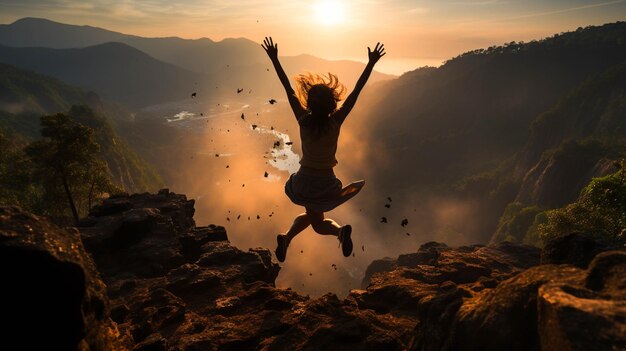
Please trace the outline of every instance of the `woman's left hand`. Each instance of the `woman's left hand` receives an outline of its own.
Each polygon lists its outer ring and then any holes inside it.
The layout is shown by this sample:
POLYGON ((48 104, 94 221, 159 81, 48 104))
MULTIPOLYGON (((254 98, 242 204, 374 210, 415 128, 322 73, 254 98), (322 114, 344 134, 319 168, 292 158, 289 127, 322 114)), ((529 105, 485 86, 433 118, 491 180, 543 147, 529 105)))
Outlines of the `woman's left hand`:
POLYGON ((384 44, 377 43, 375 49, 372 51, 368 46, 368 54, 369 62, 373 64, 375 64, 380 58, 386 54, 384 50, 384 44))

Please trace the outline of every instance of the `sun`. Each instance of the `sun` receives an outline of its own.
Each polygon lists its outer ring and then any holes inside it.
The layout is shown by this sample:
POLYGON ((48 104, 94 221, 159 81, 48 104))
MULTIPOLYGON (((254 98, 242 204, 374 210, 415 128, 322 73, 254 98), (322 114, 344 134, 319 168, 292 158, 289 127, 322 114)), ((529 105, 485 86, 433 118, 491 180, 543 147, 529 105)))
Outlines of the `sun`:
POLYGON ((338 1, 327 0, 325 1, 317 1, 314 5, 314 9, 315 17, 317 22, 323 25, 330 26, 339 25, 345 21, 345 10, 343 4, 338 1))

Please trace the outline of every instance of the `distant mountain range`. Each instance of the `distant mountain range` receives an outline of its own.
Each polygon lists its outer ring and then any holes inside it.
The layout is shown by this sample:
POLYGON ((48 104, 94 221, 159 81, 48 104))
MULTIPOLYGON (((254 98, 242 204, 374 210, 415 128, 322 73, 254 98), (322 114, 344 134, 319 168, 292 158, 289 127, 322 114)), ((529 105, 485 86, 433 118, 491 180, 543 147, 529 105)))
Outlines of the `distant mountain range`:
POLYGON ((245 38, 227 39, 218 42, 205 38, 194 40, 189 40, 175 37, 161 38, 148 38, 124 34, 100 28, 89 26, 70 25, 39 18, 23 18, 11 24, 0 25, 0 44, 17 47, 44 47, 60 49, 89 47, 109 42, 117 42, 126 44, 144 52, 153 57, 197 72, 211 73, 227 66, 237 66, 268 62, 266 56, 259 44, 245 38))
MULTIPOLYGON (((94 90, 103 96, 133 107, 138 107, 185 98, 195 89, 204 89, 214 95, 213 86, 230 90, 244 87, 269 96, 281 93, 281 87, 268 59, 259 44, 247 39, 227 39, 217 42, 207 39, 189 40, 178 38, 146 38, 118 33, 95 27, 62 24, 43 19, 25 18, 8 25, 0 25, 0 61, 40 73, 50 75, 79 86, 94 90)), ((285 68, 290 76, 307 71, 336 73, 349 88, 354 85, 364 67, 362 63, 351 61, 330 61, 307 55, 282 58, 285 68)), ((374 72, 369 82, 395 78, 391 75, 374 72)))
POLYGON ((188 97, 195 81, 206 79, 201 75, 155 59, 144 53, 127 45, 119 43, 107 43, 85 48, 69 49, 53 49, 41 47, 10 47, 0 45, 0 62, 12 65, 24 69, 58 78, 68 83, 92 90, 105 97, 126 105, 135 107, 158 103, 164 101, 179 100, 188 97))

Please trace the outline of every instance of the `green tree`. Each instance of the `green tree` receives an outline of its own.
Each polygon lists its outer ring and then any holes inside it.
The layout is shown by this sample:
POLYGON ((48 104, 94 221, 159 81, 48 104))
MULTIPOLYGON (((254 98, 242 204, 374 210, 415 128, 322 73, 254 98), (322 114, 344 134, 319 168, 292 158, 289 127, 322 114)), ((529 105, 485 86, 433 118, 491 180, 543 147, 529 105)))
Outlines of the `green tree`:
POLYGON ((55 115, 42 116, 40 120, 42 128, 41 133, 43 139, 31 143, 25 148, 26 152, 33 164, 33 180, 41 185, 43 201, 46 205, 45 213, 49 215, 64 215, 68 207, 75 222, 78 223, 81 213, 90 208, 95 198, 116 190, 115 185, 111 182, 105 163, 98 158, 99 146, 95 139, 93 129, 78 123, 69 116, 60 113, 55 115), (59 199, 65 197, 67 202, 66 207, 59 199))
POLYGON ((626 244, 626 172, 622 161, 622 169, 604 177, 593 179, 582 191, 577 201, 564 207, 547 212, 547 222, 539 226, 540 236, 544 241, 552 237, 574 232, 584 233, 609 244, 626 244))

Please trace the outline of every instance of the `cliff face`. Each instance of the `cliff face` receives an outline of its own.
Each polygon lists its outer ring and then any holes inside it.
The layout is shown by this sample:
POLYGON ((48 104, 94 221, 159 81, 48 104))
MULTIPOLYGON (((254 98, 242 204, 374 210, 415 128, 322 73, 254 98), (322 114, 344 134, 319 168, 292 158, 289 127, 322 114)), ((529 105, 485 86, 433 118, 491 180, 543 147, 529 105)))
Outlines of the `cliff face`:
POLYGON ((240 250, 229 244, 224 228, 218 226, 196 227, 193 220, 194 202, 164 189, 157 194, 139 194, 108 199, 85 219, 79 228, 86 250, 91 253, 106 286, 101 281, 90 257, 86 255, 76 232, 63 231, 40 219, 11 208, 3 208, 0 247, 2 260, 9 260, 16 269, 9 272, 5 267, 2 276, 12 278, 16 289, 14 300, 4 300, 4 306, 11 304, 20 312, 38 293, 46 297, 30 311, 41 323, 27 329, 24 323, 16 326, 33 334, 41 330, 54 331, 55 337, 90 350, 106 350, 100 346, 106 340, 109 349, 168 350, 459 350, 617 349, 626 344, 626 253, 609 249, 579 235, 571 235, 551 244, 542 252, 535 247, 505 243, 489 246, 477 245, 453 248, 441 243, 426 243, 416 253, 375 261, 369 267, 361 290, 355 290, 343 301, 331 293, 314 300, 288 289, 277 289, 273 283, 280 270, 267 249, 240 250), (66 295, 54 294, 55 286, 62 286, 66 295), (34 258, 33 252, 49 257, 45 261, 34 258), (42 293, 41 284, 47 284, 49 289, 42 293), (29 261, 35 269, 19 263, 29 261), (45 323, 56 316, 56 323, 45 323))

